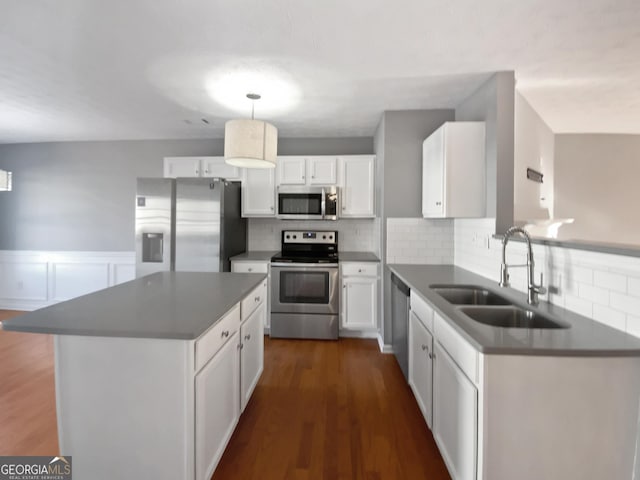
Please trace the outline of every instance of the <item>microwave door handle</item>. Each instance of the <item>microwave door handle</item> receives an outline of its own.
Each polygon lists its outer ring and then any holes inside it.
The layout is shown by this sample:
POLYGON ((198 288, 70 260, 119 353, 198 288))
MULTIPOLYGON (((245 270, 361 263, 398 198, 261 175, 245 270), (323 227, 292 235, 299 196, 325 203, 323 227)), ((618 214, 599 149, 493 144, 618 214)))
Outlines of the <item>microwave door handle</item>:
POLYGON ((322 188, 321 192, 321 215, 322 219, 325 219, 326 215, 326 193, 325 188, 322 188))

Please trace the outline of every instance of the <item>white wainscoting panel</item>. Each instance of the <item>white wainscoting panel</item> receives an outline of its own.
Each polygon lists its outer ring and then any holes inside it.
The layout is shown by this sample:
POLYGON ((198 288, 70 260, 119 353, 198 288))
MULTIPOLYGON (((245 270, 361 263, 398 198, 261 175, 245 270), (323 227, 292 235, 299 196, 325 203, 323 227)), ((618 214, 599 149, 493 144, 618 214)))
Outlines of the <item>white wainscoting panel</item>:
POLYGON ((135 278, 135 252, 89 252, 79 251, 59 252, 37 251, 0 251, 0 309, 10 309, 30 311, 115 285, 135 278))

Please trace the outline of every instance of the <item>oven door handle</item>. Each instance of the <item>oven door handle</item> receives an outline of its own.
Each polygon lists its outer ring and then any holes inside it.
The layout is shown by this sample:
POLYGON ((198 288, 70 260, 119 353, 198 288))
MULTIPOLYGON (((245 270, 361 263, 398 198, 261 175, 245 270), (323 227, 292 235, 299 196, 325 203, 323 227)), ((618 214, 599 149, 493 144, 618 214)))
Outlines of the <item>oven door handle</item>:
POLYGON ((322 219, 325 219, 326 215, 326 192, 324 186, 321 190, 321 213, 322 219))
POLYGON ((307 263, 285 262, 272 262, 271 265, 273 267, 286 267, 290 269, 295 269, 300 267, 309 268, 315 268, 319 269, 324 268, 338 268, 338 263, 307 263))

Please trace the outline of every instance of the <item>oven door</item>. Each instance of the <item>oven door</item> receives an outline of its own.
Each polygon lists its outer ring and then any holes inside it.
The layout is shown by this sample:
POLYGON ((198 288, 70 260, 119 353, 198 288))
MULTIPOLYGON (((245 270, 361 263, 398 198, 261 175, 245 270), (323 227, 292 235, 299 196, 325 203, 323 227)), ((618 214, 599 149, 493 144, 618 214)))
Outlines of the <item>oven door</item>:
POLYGON ((327 267, 316 264, 304 264, 281 266, 277 264, 272 264, 271 272, 272 292, 271 312, 276 313, 333 314, 337 315, 339 311, 338 266, 327 267))
POLYGON ((284 219, 303 219, 320 220, 324 218, 325 204, 325 194, 323 188, 291 187, 278 188, 277 203, 277 218, 284 219))

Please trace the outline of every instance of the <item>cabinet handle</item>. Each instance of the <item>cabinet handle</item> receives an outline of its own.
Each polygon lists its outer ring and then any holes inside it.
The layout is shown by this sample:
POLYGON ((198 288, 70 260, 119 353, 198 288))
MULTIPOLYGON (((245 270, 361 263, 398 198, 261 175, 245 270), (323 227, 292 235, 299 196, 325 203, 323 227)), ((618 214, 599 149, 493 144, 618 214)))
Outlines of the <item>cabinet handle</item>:
POLYGON ((208 174, 209 172, 208 168, 206 171, 205 169, 205 174, 208 174))
POLYGON ((272 206, 270 208, 272 212, 274 210, 274 206, 272 206))
POLYGON ((435 353, 431 353, 431 351, 428 356, 429 356, 430 359, 435 359, 435 353))
POLYGON ((423 351, 428 351, 428 346, 423 344, 421 347, 423 351))
POLYGON ((223 331, 221 334, 221 338, 225 338, 229 337, 230 332, 227 330, 228 331, 223 331))
POLYGON ((248 268, 248 272, 252 272, 254 270, 252 268, 248 268))
POLYGON ((358 269, 358 273, 362 273, 362 269, 358 269))
POLYGON ((242 348, 242 344, 240 343, 238 344, 237 345, 237 350, 240 350, 242 348))
POLYGON ((196 175, 199 175, 200 171, 199 173, 199 170, 196 169, 195 172, 196 175))
POLYGON ((244 346, 243 342, 242 344, 241 342, 239 345, 240 350, 242 350, 244 346))
POLYGON ((441 205, 441 202, 436 202, 436 205, 439 206, 441 205))
POLYGON ((243 338, 248 341, 249 341, 251 337, 251 336, 252 335, 248 334, 243 338))
POLYGON ((347 288, 346 287, 346 284, 343 284, 343 289, 347 288))
POLYGON ((259 297, 255 297, 254 300, 256 302, 260 302, 260 297, 258 296, 259 297))
POLYGON ((312 175, 312 179, 315 179, 315 175, 312 175))

